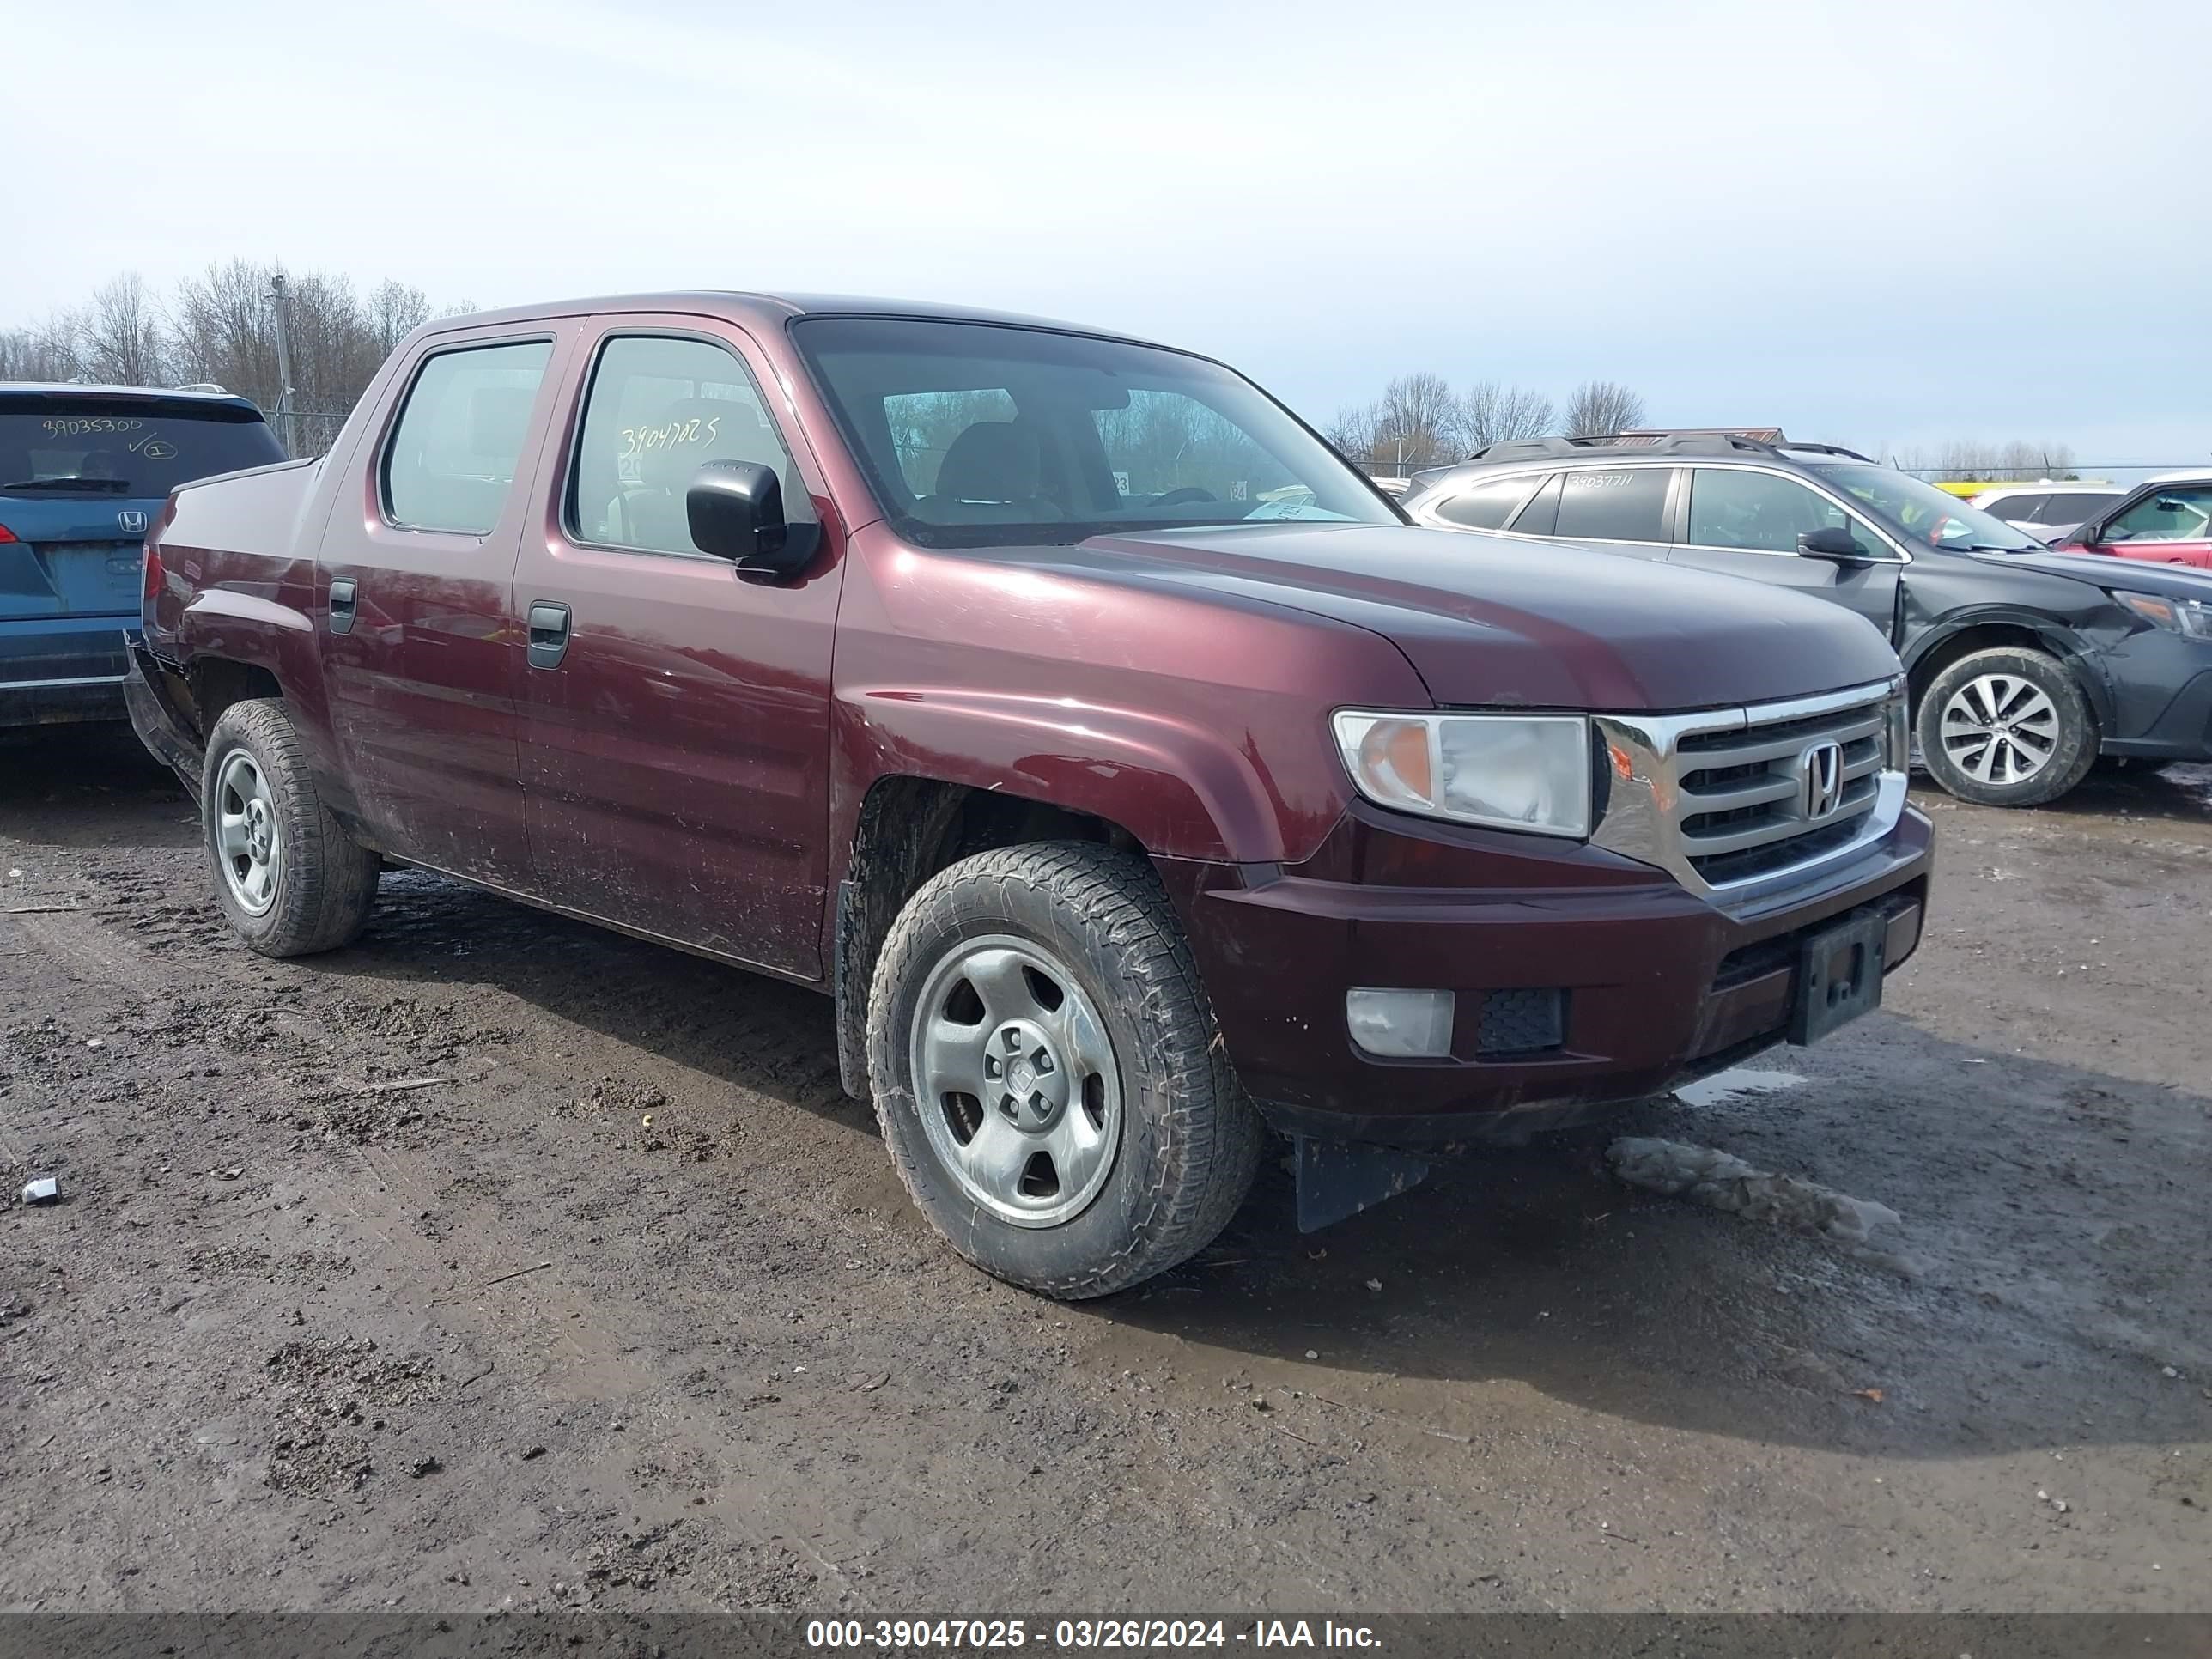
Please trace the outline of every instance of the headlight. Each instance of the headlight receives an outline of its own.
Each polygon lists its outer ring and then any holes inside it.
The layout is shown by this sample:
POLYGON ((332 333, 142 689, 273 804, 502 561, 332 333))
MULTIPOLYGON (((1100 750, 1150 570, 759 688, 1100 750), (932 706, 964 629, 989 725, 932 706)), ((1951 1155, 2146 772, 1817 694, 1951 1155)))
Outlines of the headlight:
POLYGON ((2212 639, 2212 610, 2201 601, 2113 589, 2111 597, 2139 617, 2156 627, 2197 639, 2212 639))
POLYGON ((1591 832, 1592 761, 1589 724, 1583 716, 1417 714, 1341 711, 1334 717, 1334 735, 1357 788, 1369 799, 1387 807, 1463 823, 1581 838, 1591 832))

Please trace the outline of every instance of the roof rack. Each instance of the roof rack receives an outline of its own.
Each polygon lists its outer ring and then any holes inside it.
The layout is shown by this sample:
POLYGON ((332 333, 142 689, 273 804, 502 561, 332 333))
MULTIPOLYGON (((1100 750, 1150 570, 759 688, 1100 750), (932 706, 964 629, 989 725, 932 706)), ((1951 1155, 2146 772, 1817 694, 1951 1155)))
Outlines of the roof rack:
POLYGON ((1842 446, 1806 441, 1789 441, 1776 447, 1785 451, 1800 451, 1832 456, 1873 464, 1873 459, 1856 451, 1842 446))
POLYGON ((1728 432, 1704 431, 1656 431, 1580 437, 1549 437, 1498 441, 1475 451, 1468 459, 1488 462, 1547 458, 1605 451, 1638 455, 1758 453, 1779 455, 1794 450, 1864 461, 1871 459, 1840 446, 1786 441, 1769 442, 1728 432))

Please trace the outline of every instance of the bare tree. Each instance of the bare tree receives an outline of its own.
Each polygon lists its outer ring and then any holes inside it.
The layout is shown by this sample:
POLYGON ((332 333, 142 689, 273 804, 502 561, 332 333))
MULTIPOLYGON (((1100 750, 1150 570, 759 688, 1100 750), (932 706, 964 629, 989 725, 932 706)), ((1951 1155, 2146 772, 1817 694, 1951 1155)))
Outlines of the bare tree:
POLYGON ((421 289, 388 279, 370 291, 367 302, 369 329, 381 352, 387 355, 407 335, 430 318, 429 301, 421 289))
POLYGON ((1643 425, 1646 415, 1643 398, 1620 383, 1599 380, 1585 382, 1577 386, 1568 400, 1564 423, 1566 436, 1586 437, 1608 435, 1643 425))
POLYGON ((1386 386, 1379 405, 1368 452, 1372 460, 1402 469, 1437 464, 1456 459, 1460 419, 1458 405, 1445 379, 1434 373, 1422 372, 1395 377, 1386 386))
POLYGON ((185 379, 216 383, 247 397, 265 409, 275 409, 281 393, 267 268, 240 259, 211 267, 200 276, 180 283, 174 307, 177 367, 185 379))
POLYGON ((170 366, 167 335, 156 306, 137 272, 124 272, 98 289, 82 321, 82 360, 85 371, 94 380, 120 385, 157 386, 168 378, 170 366))
POLYGON ((1461 396, 1458 404, 1458 436, 1467 449, 1476 450, 1492 442, 1544 436, 1553 430, 1556 416, 1551 398, 1531 389, 1486 380, 1476 383, 1461 396))
POLYGON ((82 313, 58 310, 43 323, 0 333, 0 380, 37 381, 66 381, 88 379, 82 347, 84 328, 82 313))
POLYGON ((1373 453, 1373 441, 1379 421, 1378 407, 1371 404, 1340 406, 1334 416, 1322 428, 1324 437, 1344 455, 1355 460, 1367 460, 1373 453))
MULTIPOLYGON (((145 385, 213 381, 275 410, 280 399, 272 265, 234 259, 181 283, 165 308, 136 273, 125 273, 100 288, 84 310, 57 312, 44 324, 0 330, 0 380, 64 381, 94 380, 145 385)), ((432 304, 419 289, 386 279, 360 297, 345 277, 312 274, 287 277, 284 303, 290 345, 295 418, 289 424, 302 453, 325 447, 394 345, 432 315, 432 304)))

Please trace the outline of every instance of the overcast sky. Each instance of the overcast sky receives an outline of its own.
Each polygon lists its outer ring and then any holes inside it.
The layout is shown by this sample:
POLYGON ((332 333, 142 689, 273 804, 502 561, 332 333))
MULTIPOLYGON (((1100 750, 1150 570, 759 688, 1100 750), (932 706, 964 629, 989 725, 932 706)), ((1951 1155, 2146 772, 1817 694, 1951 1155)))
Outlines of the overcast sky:
POLYGON ((1669 423, 1781 422, 1794 434, 1869 444, 2020 437, 2069 442, 2081 461, 2197 461, 2212 453, 2212 13, 2205 0, 1796 4, 1194 3, 1191 1, 748 4, 682 0, 191 4, 0 3, 12 164, 0 171, 0 325, 33 321, 126 268, 157 284, 233 255, 421 286, 436 303, 500 304, 651 287, 779 287, 971 301, 1127 328, 1229 358, 1318 420, 1409 368, 1529 382, 1557 395, 1588 376, 1626 380, 1669 423))

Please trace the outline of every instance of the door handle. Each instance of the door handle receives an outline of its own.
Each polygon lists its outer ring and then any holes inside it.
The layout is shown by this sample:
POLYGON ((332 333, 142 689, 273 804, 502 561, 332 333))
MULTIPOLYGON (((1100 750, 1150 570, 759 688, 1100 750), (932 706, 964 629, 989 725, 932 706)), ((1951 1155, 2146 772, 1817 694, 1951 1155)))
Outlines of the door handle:
POLYGON ((347 634, 352 630, 356 615, 356 581, 353 579, 333 579, 330 584, 328 596, 328 625, 332 634, 347 634))
POLYGON ((530 667, 550 669, 559 667, 568 645, 570 635, 570 612, 568 605, 550 602, 532 602, 527 612, 527 659, 530 667))

